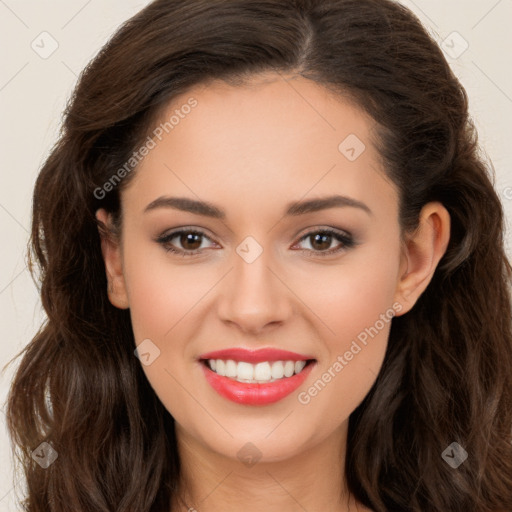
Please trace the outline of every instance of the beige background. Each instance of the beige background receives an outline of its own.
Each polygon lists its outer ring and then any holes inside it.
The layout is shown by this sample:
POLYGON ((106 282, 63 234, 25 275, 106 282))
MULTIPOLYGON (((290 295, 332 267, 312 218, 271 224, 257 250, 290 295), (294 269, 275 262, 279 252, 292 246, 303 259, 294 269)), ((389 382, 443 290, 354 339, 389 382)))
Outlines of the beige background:
MULTIPOLYGON (((41 2, 34 0, 0 0, 0 46, 1 50, 0 81, 0 163, 0 226, 2 239, 0 253, 0 363, 1 367, 32 338, 43 318, 37 290, 27 270, 25 257, 30 223, 31 197, 34 181, 57 136, 62 112, 79 73, 120 24, 149 2, 132 0, 57 0, 41 2), (52 45, 59 47, 49 56, 43 54, 52 50, 52 45)), ((503 200, 509 224, 512 217, 512 145, 510 124, 512 117, 512 36, 510 26, 512 19, 512 0, 403 0, 422 20, 440 44, 444 39, 451 48, 448 59, 469 94, 471 111, 479 130, 481 143, 496 169, 496 188, 503 200), (458 55, 467 44, 466 52, 458 55)), ((0 411, 0 511, 5 512, 19 510, 15 504, 15 492, 23 493, 23 485, 13 488, 20 475, 15 478, 2 407, 0 411)), ((13 366, 0 375, 0 406, 4 403, 13 372, 13 366)), ((512 246, 510 233, 507 237, 507 247, 512 246)))

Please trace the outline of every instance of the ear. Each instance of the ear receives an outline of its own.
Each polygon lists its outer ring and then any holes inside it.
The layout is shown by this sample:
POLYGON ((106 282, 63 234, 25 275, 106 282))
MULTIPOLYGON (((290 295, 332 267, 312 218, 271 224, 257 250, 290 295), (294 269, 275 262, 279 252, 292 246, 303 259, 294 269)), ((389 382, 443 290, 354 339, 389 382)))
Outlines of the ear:
POLYGON ((444 206, 439 202, 432 202, 425 205, 421 210, 418 228, 411 234, 407 236, 401 260, 399 278, 395 295, 395 300, 404 306, 397 317, 410 311, 418 299, 428 286, 439 262, 445 253, 450 239, 450 215, 444 206))
POLYGON ((101 248, 104 261, 108 285, 107 291, 110 302, 119 309, 125 309, 129 308, 128 298, 123 270, 121 248, 120 242, 114 231, 111 214, 107 213, 105 209, 101 208, 96 211, 96 218, 100 224, 98 228, 101 240, 101 248))

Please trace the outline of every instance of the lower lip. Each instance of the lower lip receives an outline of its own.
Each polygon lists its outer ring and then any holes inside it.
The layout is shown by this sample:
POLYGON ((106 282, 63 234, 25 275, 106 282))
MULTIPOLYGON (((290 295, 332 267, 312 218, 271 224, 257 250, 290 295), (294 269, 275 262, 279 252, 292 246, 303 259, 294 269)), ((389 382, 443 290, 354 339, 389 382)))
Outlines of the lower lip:
POLYGON ((213 389, 222 396, 236 403, 248 405, 265 405, 276 402, 286 397, 298 388, 305 380, 311 371, 316 362, 309 363, 301 372, 290 377, 277 380, 273 382, 263 383, 247 383, 239 382, 231 378, 221 376, 207 367, 205 363, 200 362, 206 379, 213 389))

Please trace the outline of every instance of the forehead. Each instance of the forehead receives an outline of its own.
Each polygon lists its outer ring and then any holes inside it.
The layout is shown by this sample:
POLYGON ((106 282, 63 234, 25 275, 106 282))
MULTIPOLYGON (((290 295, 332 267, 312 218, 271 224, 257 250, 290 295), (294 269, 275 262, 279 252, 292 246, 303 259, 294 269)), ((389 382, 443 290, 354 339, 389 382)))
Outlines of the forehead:
POLYGON ((196 86, 177 97, 163 110, 155 125, 160 136, 154 137, 155 145, 139 165, 136 176, 127 191, 139 204, 139 210, 163 193, 208 199, 214 196, 220 201, 245 200, 250 197, 254 206, 268 204, 269 197, 297 200, 305 195, 316 196, 329 192, 350 195, 358 199, 372 200, 371 196, 388 194, 391 200, 396 199, 393 187, 385 178, 377 152, 372 141, 375 122, 352 102, 334 94, 320 85, 304 78, 277 74, 258 75, 242 85, 233 86, 218 80, 196 86))
POLYGON ((198 103, 172 130, 175 136, 188 138, 192 127, 195 140, 200 142, 204 148, 200 155, 209 154, 229 157, 234 151, 239 158, 243 151, 253 162, 255 158, 263 159, 267 156, 274 161, 281 157, 301 159, 316 159, 320 152, 338 155, 340 142, 351 134, 369 143, 370 134, 375 125, 375 121, 346 97, 336 96, 323 86, 302 77, 274 74, 253 77, 242 85, 234 86, 218 80, 198 85, 173 100, 160 118, 162 124, 171 117, 193 97, 198 103))

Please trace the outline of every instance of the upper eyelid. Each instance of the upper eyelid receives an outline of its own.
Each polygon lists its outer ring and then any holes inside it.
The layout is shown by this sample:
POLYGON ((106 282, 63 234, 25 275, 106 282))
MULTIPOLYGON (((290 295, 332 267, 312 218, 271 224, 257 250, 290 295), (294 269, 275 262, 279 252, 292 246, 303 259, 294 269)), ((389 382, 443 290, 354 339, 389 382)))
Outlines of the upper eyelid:
POLYGON ((184 226, 186 227, 171 229, 169 232, 165 232, 161 235, 157 236, 156 240, 171 239, 182 233, 196 233, 215 242, 214 237, 210 236, 207 231, 202 228, 197 228, 184 226))

